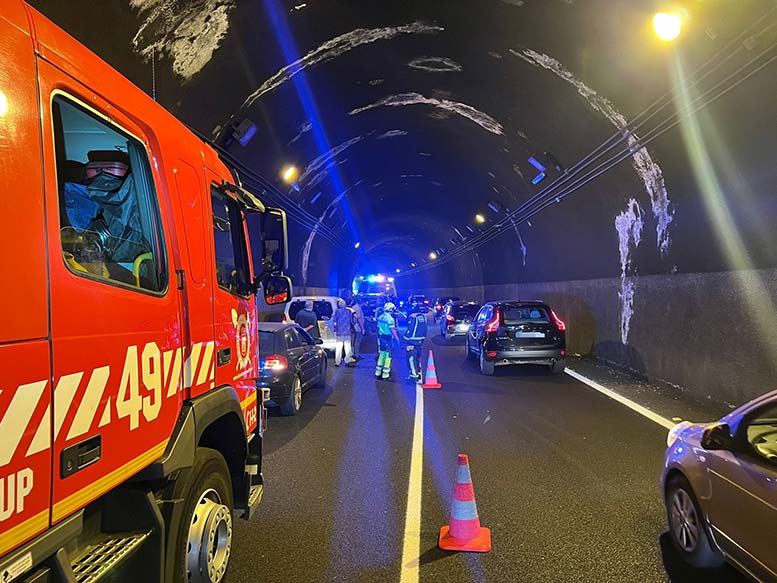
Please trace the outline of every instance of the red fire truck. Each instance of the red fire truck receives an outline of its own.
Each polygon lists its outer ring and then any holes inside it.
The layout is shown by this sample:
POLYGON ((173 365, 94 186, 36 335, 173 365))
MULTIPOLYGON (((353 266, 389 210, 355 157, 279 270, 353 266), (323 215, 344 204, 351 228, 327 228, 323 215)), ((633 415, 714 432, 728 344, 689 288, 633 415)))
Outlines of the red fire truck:
POLYGON ((2 264, 0 326, 0 581, 57 581, 218 582, 229 564, 234 514, 248 518, 262 495, 261 454, 265 409, 257 396, 257 297, 262 305, 287 302, 291 296, 290 280, 280 274, 286 264, 286 217, 244 189, 215 151, 144 93, 21 0, 4 0, 0 18, 0 172, 4 186, 0 201, 2 264))

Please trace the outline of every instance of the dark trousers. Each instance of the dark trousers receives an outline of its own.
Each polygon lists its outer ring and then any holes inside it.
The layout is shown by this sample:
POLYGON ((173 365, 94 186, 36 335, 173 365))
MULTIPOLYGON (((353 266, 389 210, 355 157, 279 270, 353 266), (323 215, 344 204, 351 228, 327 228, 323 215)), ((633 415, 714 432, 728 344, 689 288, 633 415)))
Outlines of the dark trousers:
POLYGON ((407 362, 411 376, 421 376, 421 362, 422 342, 418 341, 408 341, 405 349, 407 362))
POLYGON ((353 357, 360 357, 361 355, 360 350, 363 337, 363 333, 361 331, 357 331, 354 335, 353 346, 353 357))

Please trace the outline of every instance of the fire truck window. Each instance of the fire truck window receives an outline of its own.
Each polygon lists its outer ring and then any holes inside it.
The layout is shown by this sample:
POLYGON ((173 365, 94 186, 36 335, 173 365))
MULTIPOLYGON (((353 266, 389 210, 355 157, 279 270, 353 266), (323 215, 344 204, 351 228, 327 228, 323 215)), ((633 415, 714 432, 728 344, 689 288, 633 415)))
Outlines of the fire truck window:
POLYGON ((237 202, 214 186, 211 190, 217 279, 219 286, 233 294, 245 297, 250 294, 250 280, 242 214, 237 202))
POLYGON ((80 106, 58 95, 52 105, 59 199, 60 235, 64 262, 71 271, 82 276, 103 280, 153 292, 163 292, 167 286, 167 269, 158 203, 147 153, 139 141, 80 106))

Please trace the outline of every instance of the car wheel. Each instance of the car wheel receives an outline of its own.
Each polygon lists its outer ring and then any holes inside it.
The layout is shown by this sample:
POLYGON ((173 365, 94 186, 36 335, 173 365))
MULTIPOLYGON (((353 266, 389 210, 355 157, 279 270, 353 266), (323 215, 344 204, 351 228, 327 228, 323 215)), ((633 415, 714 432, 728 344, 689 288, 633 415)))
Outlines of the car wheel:
POLYGON ((549 369, 551 373, 551 374, 556 375, 563 374, 565 370, 565 364, 560 362, 554 362, 553 364, 549 365, 549 369))
POLYGON ((297 414, 301 408, 302 400, 302 385, 299 377, 295 375, 292 385, 288 400, 280 406, 280 411, 283 416, 292 416, 297 414))
POLYGON ((481 350, 479 358, 480 371, 482 375, 490 376, 494 374, 495 364, 485 359, 484 350, 481 350))
POLYGON ((323 388, 326 386, 327 378, 328 362, 326 359, 322 359, 322 363, 319 378, 315 386, 318 388, 323 388))
POLYGON ((475 359, 475 355, 473 353, 471 349, 469 334, 465 342, 465 349, 466 359, 471 361, 475 359))
POLYGON ((233 502, 232 487, 229 469, 223 457, 218 451, 207 448, 198 448, 195 453, 194 463, 191 468, 184 470, 176 482, 174 495, 183 501, 184 507, 180 529, 175 538, 175 555, 172 580, 176 583, 202 582, 217 583, 224 579, 229 564, 232 540, 232 516, 233 502))
POLYGON ((693 493, 691 486, 685 478, 678 476, 671 481, 667 490, 665 503, 667 510, 670 536, 675 548, 687 563, 698 568, 712 568, 721 566, 724 560, 712 545, 706 529, 704 516, 693 493))

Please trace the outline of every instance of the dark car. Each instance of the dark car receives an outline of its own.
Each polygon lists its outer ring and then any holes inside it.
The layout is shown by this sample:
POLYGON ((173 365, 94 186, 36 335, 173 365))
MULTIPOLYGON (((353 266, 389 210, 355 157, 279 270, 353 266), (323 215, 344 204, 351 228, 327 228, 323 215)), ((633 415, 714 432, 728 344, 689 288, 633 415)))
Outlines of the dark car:
POLYGON ((482 307, 473 321, 466 338, 466 358, 472 360, 479 359, 480 370, 483 375, 493 375, 496 366, 520 364, 540 364, 547 365, 552 373, 559 374, 564 371, 566 350, 565 339, 565 325, 548 305, 540 301, 513 301, 489 302, 482 307))
POLYGON ((472 321, 477 314, 481 306, 477 302, 461 301, 450 301, 444 306, 440 320, 440 333, 449 341, 458 336, 465 336, 469 330, 472 321))
POLYGON ((442 296, 436 298, 433 308, 434 314, 435 319, 439 319, 442 315, 443 310, 449 302, 457 302, 461 301, 461 298, 454 296, 442 296))
POLYGON ((309 334, 296 324, 291 324, 268 322, 260 322, 258 326, 259 332, 259 344, 260 376, 256 386, 270 389, 270 399, 266 404, 271 407, 278 406, 283 415, 296 415, 301 406, 303 392, 314 386, 324 386, 326 382, 327 361, 325 351, 309 334))
POLYGON ((409 295, 407 300, 403 306, 408 314, 416 312, 425 309, 429 309, 429 301, 425 295, 419 294, 409 295))

